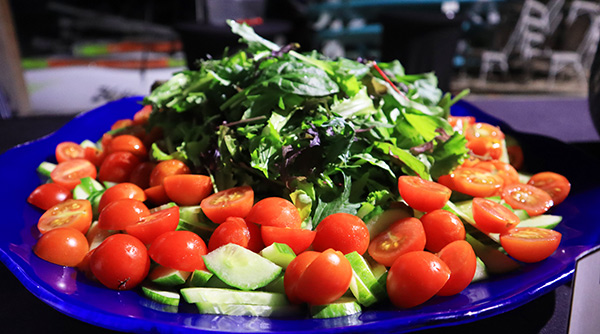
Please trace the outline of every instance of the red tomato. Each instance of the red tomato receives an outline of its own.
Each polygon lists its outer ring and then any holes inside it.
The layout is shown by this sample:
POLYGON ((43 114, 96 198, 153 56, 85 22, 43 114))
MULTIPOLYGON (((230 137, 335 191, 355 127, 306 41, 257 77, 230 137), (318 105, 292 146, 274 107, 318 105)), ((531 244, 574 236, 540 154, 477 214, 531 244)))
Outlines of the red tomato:
POLYGON ((395 222, 383 232, 374 237, 368 248, 369 255, 377 262, 386 266, 391 266, 398 257, 405 253, 424 250, 426 239, 425 231, 420 220, 412 217, 408 217, 395 222))
POLYGON ((503 184, 506 185, 517 183, 519 183, 519 176, 517 170, 511 165, 498 160, 492 160, 490 161, 482 161, 474 165, 475 168, 479 168, 487 171, 491 173, 500 176, 504 180, 503 184))
POLYGON ((414 251, 402 255, 398 257, 389 270, 386 284, 388 296, 394 305, 401 308, 410 308, 422 304, 434 296, 439 292, 449 279, 451 274, 450 268, 438 257, 430 252, 422 251, 414 251))
POLYGON ((475 124, 476 120, 475 117, 471 116, 452 116, 452 115, 448 117, 448 121, 455 131, 462 133, 470 126, 474 124, 475 124))
POLYGON ((136 224, 144 217, 148 216, 150 214, 149 210, 145 204, 139 200, 128 198, 123 199, 118 199, 107 204, 100 213, 98 219, 98 226, 103 229, 108 230, 124 230, 127 226, 136 224))
POLYGON ((278 197, 268 197, 254 204, 246 217, 247 221, 261 225, 297 228, 301 227, 302 220, 298 210, 291 201, 278 197))
POLYGON ((136 125, 145 125, 148 121, 149 118, 152 111, 152 106, 150 105, 145 105, 145 106, 134 114, 133 119, 133 124, 136 125))
POLYGON ((153 186, 162 185, 164 177, 169 175, 184 174, 189 174, 192 172, 189 168, 185 163, 181 161, 176 159, 160 161, 155 167, 151 173, 149 182, 151 187, 153 186))
POLYGON ((559 246, 562 236, 559 232, 550 229, 546 229, 531 227, 518 227, 500 235, 500 243, 509 255, 519 261, 530 263, 541 261, 553 254, 559 246))
POLYGON ((61 185, 70 190, 74 189, 80 182, 80 178, 89 177, 95 179, 97 174, 96 168, 90 161, 83 159, 72 159, 74 160, 69 160, 59 163, 52 171, 50 176, 53 182, 61 185))
POLYGON ((472 211, 473 219, 479 229, 487 233, 502 233, 516 226, 521 221, 516 214, 506 207, 496 202, 483 198, 474 198, 472 204, 472 211))
POLYGON ((532 185, 526 184, 512 184, 514 185, 505 186, 502 191, 502 199, 514 209, 523 209, 531 216, 536 216, 544 213, 554 205, 552 198, 549 193, 532 185))
POLYGON ((152 259, 163 266, 184 271, 193 271, 199 269, 206 269, 202 256, 207 254, 207 247, 205 243, 197 234, 187 231, 182 230, 163 233, 154 240, 149 249, 149 254, 152 259))
POLYGON ((315 229, 316 233, 313 243, 313 250, 321 252, 329 248, 339 251, 346 254, 356 251, 361 255, 365 253, 369 245, 370 239, 369 231, 365 223, 359 217, 346 213, 335 213, 326 217, 319 223, 315 229))
POLYGON ((248 248, 250 237, 250 232, 246 222, 241 218, 236 219, 228 219, 217 227, 213 232, 209 240, 208 247, 208 253, 224 245, 231 243, 239 245, 245 248, 248 248))
POLYGON ((147 159, 147 150, 145 146, 141 140, 137 137, 129 134, 125 134, 116 136, 112 139, 108 148, 109 153, 122 151, 129 152, 133 154, 140 159, 147 159))
MULTIPOLYGON (((294 273, 288 277, 288 271, 292 265, 292 270, 297 271, 303 267, 305 260, 301 262, 298 269, 294 269, 293 264, 298 257, 291 262, 284 276, 284 285, 286 288, 286 294, 291 295, 291 300, 299 300, 307 303, 311 305, 321 305, 330 303, 338 299, 348 290, 352 276, 352 268, 349 262, 341 252, 329 249, 321 253, 317 252, 317 256, 312 259, 298 277, 294 273)), ((312 254, 308 256, 309 259, 314 256, 312 254)))
POLYGON ((153 170, 156 165, 156 163, 149 161, 144 161, 139 164, 132 170, 130 175, 129 182, 133 183, 143 189, 147 189, 150 185, 150 176, 153 170))
POLYGON ((84 150, 84 159, 85 159, 91 162, 94 166, 99 167, 100 167, 106 155, 106 152, 98 149, 94 147, 85 147, 84 150))
POLYGON ((254 203, 254 193, 251 187, 247 186, 241 186, 217 192, 202 200, 200 204, 204 214, 213 222, 219 224, 225 221, 229 217, 238 217, 245 218, 251 210, 254 203))
POLYGON ((501 141, 497 139, 486 137, 477 137, 469 140, 467 143, 466 147, 470 149, 475 155, 482 157, 494 159, 499 159, 502 155, 503 151, 501 141))
POLYGON ((108 154, 100 166, 98 174, 98 179, 101 181, 107 181, 120 183, 123 182, 127 182, 133 170, 140 162, 139 158, 130 152, 118 151, 120 152, 113 152, 108 154))
POLYGON ((108 204, 115 201, 115 200, 128 198, 137 200, 143 202, 146 200, 146 196, 143 190, 135 184, 127 182, 119 183, 105 190, 100 199, 98 206, 98 212, 101 212, 104 208, 108 204))
POLYGON ((92 221, 92 208, 90 202, 86 200, 80 200, 68 199, 48 209, 40 218, 37 225, 39 231, 43 234, 53 229, 61 227, 70 227, 76 229, 85 234, 88 230, 92 221))
POLYGON ((424 212, 427 212, 442 208, 450 198, 452 192, 449 188, 441 184, 431 181, 425 180, 417 176, 405 176, 399 176, 398 185, 400 195, 407 204, 416 210, 424 212))
POLYGON ((175 175, 168 175, 163 180, 163 185, 166 193, 169 198, 176 203, 183 206, 187 206, 198 205, 204 199, 210 195, 213 191, 213 186, 211 178, 205 175, 191 174, 177 174, 175 175))
POLYGON ((174 206, 172 207, 154 212, 142 218, 136 223, 125 227, 126 233, 136 237, 146 245, 150 245, 158 236, 166 232, 173 231, 178 227, 179 221, 179 207, 174 206))
POLYGON ((541 172, 536 174, 535 174, 529 179, 528 184, 532 185, 545 191, 550 195, 555 206, 556 205, 562 203, 568 195, 570 191, 571 187, 570 183, 566 177, 557 173, 551 172, 541 172))
POLYGON ((58 163, 60 163, 69 160, 78 159, 82 159, 85 157, 84 152, 84 148, 80 145, 74 142, 69 141, 65 141, 58 144, 55 149, 55 156, 58 163))
POLYGON ((47 183, 39 186, 31 192, 27 199, 28 203, 29 203, 43 210, 47 210, 53 206, 68 199, 72 198, 72 194, 70 190, 58 184, 54 183, 47 183))
POLYGON ((461 220, 454 214, 448 211, 440 209, 432 211, 424 215, 420 218, 426 235, 426 242, 425 249, 426 249, 432 252, 438 252, 448 244, 457 240, 464 240, 466 235, 465 228, 461 220))
POLYGON ((63 266, 75 267, 81 263, 86 255, 89 249, 88 241, 82 232, 73 228, 67 227, 53 229, 42 235, 34 247, 34 253, 39 257, 49 262, 63 266))
POLYGON ((456 240, 445 246, 437 255, 450 269, 450 277, 443 287, 437 292, 437 295, 444 296, 448 296, 457 294, 464 290, 472 281, 476 271, 477 265, 477 258, 471 245, 466 240, 456 240))
POLYGON ((297 292, 297 283, 302 275, 306 269, 306 268, 321 254, 315 251, 306 251, 297 255, 289 264, 285 271, 284 276, 284 287, 286 295, 291 302, 297 304, 301 303, 302 301, 297 294, 302 292, 297 292))
POLYGON ((477 122, 471 126, 469 126, 465 132, 465 136, 467 140, 471 140, 475 138, 485 137, 490 138, 501 140, 505 138, 504 134, 500 128, 487 123, 477 122))
POLYGON ((133 288, 140 284, 148 274, 150 265, 150 259, 145 245, 138 239, 133 236, 126 234, 115 234, 110 236, 99 245, 93 252, 90 259, 90 268, 93 274, 102 284, 111 289, 118 290, 128 290, 133 288))
POLYGON ((124 128, 133 125, 133 121, 130 119, 121 119, 116 121, 111 125, 111 129, 112 131, 124 128))
POLYGON ((263 225, 261 228, 261 235, 265 246, 268 246, 276 242, 286 244, 291 247, 295 254, 299 254, 308 249, 315 239, 317 233, 316 231, 298 228, 294 228, 270 226, 263 225))
POLYGON ((170 200, 166 193, 163 185, 160 185, 151 187, 145 189, 144 192, 147 198, 152 204, 156 205, 160 205, 168 203, 170 200))
POLYGON ((451 189, 455 190, 464 194, 475 197, 488 197, 496 195, 501 189, 504 182, 501 177, 488 172, 482 169, 470 167, 462 167, 458 168, 450 174, 451 181, 449 181, 451 189))

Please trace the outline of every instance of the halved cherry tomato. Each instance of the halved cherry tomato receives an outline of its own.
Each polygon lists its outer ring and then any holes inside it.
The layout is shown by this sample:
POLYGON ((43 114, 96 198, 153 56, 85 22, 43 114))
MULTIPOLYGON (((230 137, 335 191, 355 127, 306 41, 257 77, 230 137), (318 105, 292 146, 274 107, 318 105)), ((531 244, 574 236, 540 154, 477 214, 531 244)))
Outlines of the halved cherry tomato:
POLYGON ((88 160, 89 161, 97 167, 100 167, 106 155, 106 151, 100 150, 94 147, 85 147, 84 150, 84 159, 88 160))
POLYGON ((369 231, 362 219, 354 215, 346 213, 335 213, 326 217, 319 223, 315 229, 316 233, 313 243, 313 250, 321 252, 329 248, 340 251, 345 254, 355 251, 362 255, 366 252, 369 245, 370 239, 369 231))
POLYGON ((77 143, 69 141, 65 141, 58 144, 55 149, 55 156, 58 163, 60 163, 69 160, 78 159, 82 159, 85 157, 84 152, 84 148, 77 143))
POLYGON ((47 210, 53 206, 70 198, 72 198, 72 194, 70 190, 58 184, 54 183, 46 183, 37 187, 32 191, 28 197, 27 202, 43 210, 47 210))
POLYGON ((228 219, 216 228, 211 235, 208 244, 208 253, 226 244, 231 243, 239 245, 245 248, 248 248, 250 237, 250 232, 246 223, 243 219, 238 217, 238 219, 228 219))
POLYGON ((284 276, 284 287, 287 298, 293 303, 298 304, 302 302, 298 295, 297 283, 302 275, 306 269, 321 253, 314 251, 306 251, 299 254, 291 261, 285 271, 284 276))
POLYGON ((163 185, 166 193, 169 198, 176 203, 183 206, 188 206, 197 205, 213 192, 213 186, 211 178, 209 176, 196 174, 178 174, 174 175, 166 175, 163 180, 163 185))
POLYGON ((42 235, 40 239, 36 243, 34 247, 34 253, 39 257, 49 262, 63 266, 75 267, 80 264, 88 252, 89 248, 88 241, 82 232, 76 229, 68 227, 63 227, 54 229, 42 235))
POLYGON ((556 205, 562 203, 568 195, 570 191, 571 187, 570 183, 566 177, 560 174, 553 172, 541 172, 536 174, 535 174, 529 179, 528 184, 532 185, 545 191, 550 195, 555 206, 556 205))
POLYGON ((149 245, 160 235, 166 232, 177 230, 176 229, 179 223, 179 207, 175 206, 169 208, 157 211, 143 217, 136 223, 125 227, 125 232, 136 237, 145 244, 149 245))
MULTIPOLYGON (((294 228, 271 226, 264 225, 260 227, 262 239, 266 247, 276 242, 286 244, 291 247, 295 254, 299 254, 308 249, 315 239, 317 232, 313 230, 294 228)), ((321 251, 316 249, 315 249, 315 251, 321 251)))
POLYGON ((129 134, 124 134, 116 136, 112 139, 108 148, 108 152, 117 152, 121 151, 130 152, 140 159, 147 159, 147 150, 145 146, 141 140, 137 137, 129 134))
POLYGON ((135 184, 127 182, 122 182, 124 183, 119 183, 105 190, 100 199, 98 206, 98 212, 101 212, 104 208, 108 204, 115 201, 115 200, 128 198, 137 200, 143 202, 146 200, 146 196, 143 190, 135 184))
POLYGON ((50 176, 53 182, 61 185, 70 190, 74 189, 80 182, 80 178, 89 177, 95 179, 97 174, 96 168, 90 161, 83 159, 72 159, 74 160, 69 160, 59 163, 52 171, 50 176))
POLYGON ((407 204, 416 210, 424 212, 427 212, 442 208, 450 198, 452 191, 447 187, 441 184, 431 181, 425 180, 417 176, 408 176, 404 175, 399 177, 398 184, 400 195, 407 204))
POLYGON ((246 220, 261 225, 296 228, 300 228, 302 221, 299 211, 293 203, 286 199, 278 197, 268 197, 254 204, 246 217, 246 220))
POLYGON ((150 176, 150 187, 154 186, 161 185, 165 176, 171 175, 182 174, 190 174, 191 172, 190 168, 183 162, 176 159, 172 159, 159 162, 155 167, 152 172, 150 176))
POLYGON ((466 235, 465 228, 461 220, 454 214, 448 211, 442 209, 438 209, 427 213, 420 218, 426 235, 426 242, 425 249, 426 249, 432 252, 439 252, 447 245, 452 242, 458 240, 464 240, 466 235))
POLYGON ((40 218, 37 225, 39 231, 43 234, 53 229, 61 227, 70 227, 76 229, 85 234, 88 230, 92 221, 92 208, 90 202, 86 200, 67 199, 67 200, 57 204, 44 212, 40 218))
POLYGON ((139 164, 132 170, 129 178, 129 182, 133 183, 140 187, 140 188, 145 189, 149 188, 150 184, 150 176, 152 172, 156 165, 156 163, 149 161, 144 161, 139 164))
POLYGON ((110 153, 106 156, 99 169, 98 178, 101 181, 107 181, 120 183, 128 181, 133 170, 140 162, 139 158, 130 152, 119 151, 110 153))
POLYGON ((502 233, 516 226, 520 221, 519 217, 516 214, 506 207, 496 202, 483 198, 473 198, 472 207, 472 215, 477 227, 481 230, 487 233, 502 233))
POLYGON ((476 137, 468 140, 466 147, 470 149, 475 155, 482 157, 494 159, 499 159, 502 155, 503 151, 500 139, 498 139, 487 137, 476 137))
POLYGON ((245 218, 251 210, 254 203, 254 193, 252 188, 248 186, 241 186, 220 191, 205 198, 200 204, 204 214, 214 223, 219 224, 225 221, 229 217, 238 217, 245 218))
POLYGON ((447 186, 456 191, 475 197, 488 197, 496 195, 501 190, 504 181, 501 177, 488 172, 482 169, 470 167, 460 167, 453 171, 450 175, 451 180, 447 186))
POLYGON ((504 185, 512 184, 519 182, 519 176, 517 170, 511 165, 507 163, 497 160, 490 160, 486 161, 482 161, 474 165, 473 167, 483 169, 493 174, 500 176, 504 181, 504 185))
POLYGON ((501 140, 505 138, 504 134, 500 128, 491 124, 482 122, 477 122, 469 126, 465 132, 466 139, 470 141, 471 139, 484 137, 497 139, 501 140))
POLYGON ((558 247, 562 237, 562 233, 549 229, 531 227, 517 227, 506 232, 500 235, 500 243, 509 255, 519 261, 530 263, 541 261, 545 259, 554 253, 558 247))
POLYGON ((471 245, 466 240, 456 240, 445 246, 437 255, 450 268, 450 277, 443 287, 437 292, 437 295, 444 296, 448 296, 457 294, 464 290, 472 281, 476 271, 477 265, 477 257, 471 245))
POLYGON ((148 200, 153 204, 156 205, 162 205, 168 203, 170 200, 166 193, 163 185, 157 185, 159 186, 150 187, 145 189, 144 191, 148 200))
POLYGON ((152 106, 150 105, 145 105, 145 106, 135 113, 133 117, 133 124, 136 125, 145 125, 148 121, 149 118, 152 111, 152 106))
POLYGON ((151 245, 148 251, 151 258, 158 263, 166 267, 190 272, 195 270, 206 269, 202 256, 207 254, 207 247, 204 241, 195 233, 183 230, 178 230, 164 233, 157 237, 151 245))
MULTIPOLYGON (((284 287, 287 279, 286 295, 289 288, 293 300, 296 298, 311 305, 321 305, 330 303, 338 299, 348 290, 352 277, 352 268, 348 260, 341 252, 328 249, 314 257, 295 281, 293 281, 296 275, 288 276, 287 270, 284 277, 284 287)), ((288 268, 297 260, 293 259, 288 268)))
POLYGON ((98 219, 98 226, 103 229, 110 230, 125 230, 126 227, 137 223, 144 217, 148 216, 150 214, 149 210, 145 204, 139 200, 128 198, 118 199, 107 204, 100 213, 98 219))
POLYGON ((133 288, 140 284, 148 274, 150 265, 150 260, 146 247, 140 240, 133 236, 126 234, 115 234, 110 236, 105 240, 95 249, 91 255, 89 266, 93 274, 102 284, 111 289, 118 290, 128 290, 133 288))
POLYGON ((422 304, 434 296, 439 292, 449 279, 451 274, 450 268, 438 257, 432 253, 424 251, 414 251, 400 255, 389 269, 386 284, 388 296, 394 305, 400 308, 410 308, 422 304))
POLYGON ((128 127, 132 125, 133 125, 133 121, 130 119, 120 119, 116 121, 111 125, 111 129, 112 131, 128 127))
POLYGON ((386 266, 391 266, 398 257, 406 253, 416 251, 423 251, 426 243, 426 235, 421 221, 416 218, 410 217, 396 221, 385 230, 373 238, 368 248, 369 255, 377 262, 386 266))
POLYGON ((526 184, 512 184, 514 185, 505 186, 502 191, 502 199, 514 209, 523 209, 531 216, 539 215, 544 213, 553 206, 553 201, 550 195, 545 191, 532 185, 526 184))

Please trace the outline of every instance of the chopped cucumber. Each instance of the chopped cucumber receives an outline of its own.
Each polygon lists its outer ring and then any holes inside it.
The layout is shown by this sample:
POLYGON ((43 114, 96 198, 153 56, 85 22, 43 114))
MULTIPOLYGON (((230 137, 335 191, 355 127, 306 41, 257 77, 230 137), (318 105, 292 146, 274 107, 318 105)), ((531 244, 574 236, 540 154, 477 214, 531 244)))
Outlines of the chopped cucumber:
POLYGON ((271 261, 281 267, 285 269, 289 264, 296 256, 296 255, 290 246, 286 244, 278 243, 274 243, 269 246, 265 247, 260 253, 260 255, 271 261))
POLYGON ((281 273, 278 277, 268 284, 262 288, 260 289, 268 292, 285 293, 284 280, 284 273, 281 273))
POLYGON ((191 274, 191 272, 183 271, 167 267, 157 264, 151 271, 148 276, 148 279, 154 283, 160 286, 174 287, 175 286, 183 285, 191 274))
POLYGON ((203 213, 199 205, 195 206, 181 206, 179 212, 180 210, 180 226, 184 226, 189 225, 187 229, 194 229, 211 232, 215 230, 218 225, 210 221, 203 213))
POLYGON ((217 288, 236 289, 236 288, 228 284, 223 281, 217 276, 211 273, 213 275, 208 280, 204 286, 205 287, 217 288))
POLYGON ((314 305, 310 306, 310 313, 313 318, 331 318, 347 316, 360 313, 362 309, 359 303, 353 298, 346 297, 342 297, 334 302, 329 304, 323 305, 314 305))
POLYGON ((193 287, 199 287, 206 286, 209 281, 214 275, 214 274, 206 270, 195 270, 190 276, 188 280, 188 286, 193 287))
POLYGON ((220 247, 203 256, 206 267, 218 277, 227 284, 242 290, 254 290, 265 286, 278 277, 282 270, 282 268, 271 261, 241 246, 230 243, 220 247))
POLYGON ((493 273, 503 273, 515 270, 520 267, 519 263, 509 257, 500 245, 492 241, 494 243, 485 243, 468 233, 466 234, 466 240, 472 246, 475 253, 484 263, 488 272, 493 273))
POLYGON ((521 221, 516 227, 535 227, 548 229, 552 229, 558 225, 562 220, 562 216, 547 214, 542 214, 544 215, 535 216, 521 221))
POLYGON ((103 192, 105 189, 101 183, 90 177, 85 177, 80 180, 81 181, 73 190, 73 199, 87 199, 93 194, 99 192, 103 192))
POLYGON ((477 257, 477 263, 476 270, 471 282, 475 282, 483 280, 488 278, 488 276, 485 263, 480 259, 482 258, 477 257))
POLYGON ((251 305, 280 306, 288 305, 289 303, 285 294, 261 291, 245 291, 229 289, 200 287, 181 288, 180 292, 184 299, 189 303, 195 303, 199 302, 203 303, 228 304, 251 305))
POLYGON ((291 304, 280 306, 259 305, 239 304, 222 304, 210 302, 200 302, 195 303, 200 313, 209 314, 239 316, 270 317, 282 317, 296 315, 300 313, 301 309, 298 305, 291 305, 291 304))
POLYGON ((85 148, 89 147, 98 149, 96 148, 98 148, 96 144, 97 143, 95 143, 88 139, 85 140, 80 143, 81 148, 82 147, 85 148))
POLYGON ((345 255, 351 265, 353 272, 352 279, 350 285, 350 290, 360 305, 370 306, 385 296, 385 288, 381 286, 371 269, 368 263, 361 255, 356 252, 352 252, 345 255))
POLYGON ((145 283, 145 284, 141 285, 142 290, 145 296, 150 299, 159 303, 169 305, 178 306, 180 301, 180 295, 178 292, 157 287, 153 285, 145 283))
POLYGON ((43 161, 37 168, 37 172, 42 176, 45 178, 50 179, 50 175, 52 171, 56 168, 57 164, 56 164, 49 162, 43 161))
POLYGON ((168 202, 170 203, 163 204, 159 206, 151 208, 149 211, 151 212, 149 213, 153 213, 166 209, 173 207, 178 205, 174 202, 168 202))

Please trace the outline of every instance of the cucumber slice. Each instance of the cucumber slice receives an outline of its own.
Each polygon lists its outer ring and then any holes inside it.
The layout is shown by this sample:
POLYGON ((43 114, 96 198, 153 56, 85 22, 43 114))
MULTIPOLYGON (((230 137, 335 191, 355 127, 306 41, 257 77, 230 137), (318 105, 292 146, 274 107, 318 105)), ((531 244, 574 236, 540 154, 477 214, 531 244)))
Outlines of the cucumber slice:
POLYGON ((237 289, 234 287, 229 285, 223 281, 217 276, 211 273, 213 275, 209 279, 204 286, 205 287, 218 288, 233 289, 237 289))
POLYGON ((353 298, 346 297, 342 297, 334 302, 330 304, 322 305, 316 305, 310 306, 310 313, 312 318, 333 318, 347 316, 360 313, 362 309, 359 303, 353 298))
POLYGON ((171 268, 166 267, 161 265, 158 265, 152 269, 148 276, 149 280, 159 286, 170 287, 178 286, 183 285, 191 274, 191 272, 183 271, 171 268))
POLYGON ((520 264, 508 256, 501 246, 488 238, 493 243, 484 243, 479 239, 468 233, 466 236, 466 241, 470 243, 475 253, 484 263, 488 272, 493 273, 504 273, 515 270, 520 267, 520 264))
POLYGON ((265 286, 274 280, 281 273, 282 268, 269 260, 239 245, 230 243, 222 246, 203 256, 206 267, 218 277, 227 284, 242 290, 254 290, 265 286))
POLYGON ((259 305, 239 304, 223 304, 207 302, 200 302, 195 303, 200 313, 207 314, 238 316, 270 317, 285 317, 299 314, 301 312, 301 308, 297 305, 291 305, 291 304, 280 306, 259 305))
POLYGON ((203 213, 200 206, 196 205, 197 206, 181 206, 179 212, 180 210, 180 223, 191 225, 195 229, 211 232, 215 230, 218 225, 210 221, 203 213))
POLYGON ((374 275, 368 263, 361 255, 356 252, 352 252, 345 255, 349 261, 353 270, 353 274, 350 286, 350 290, 360 305, 369 306, 373 304, 385 295, 385 288, 381 286, 377 279, 374 275))
POLYGON ((142 284, 141 287, 143 292, 146 297, 156 302, 168 305, 178 306, 180 301, 180 295, 178 292, 170 290, 162 289, 153 285, 147 284, 142 284))
POLYGON ((542 214, 544 215, 535 216, 528 219, 522 220, 516 227, 535 227, 548 229, 552 229, 556 227, 562 220, 562 216, 547 214, 542 214))
POLYGON ((166 209, 176 206, 177 206, 177 204, 173 202, 168 202, 170 203, 162 204, 162 205, 149 209, 150 213, 153 213, 166 209))
POLYGON ((476 271, 473 278, 471 282, 475 282, 483 280, 488 278, 488 276, 485 263, 478 257, 477 258, 477 262, 476 271))
POLYGON ((200 287, 182 288, 180 292, 184 299, 189 303, 203 303, 228 304, 251 305, 279 306, 288 305, 289 303, 285 294, 260 291, 246 291, 227 289, 200 287))
POLYGON ((87 199, 94 193, 99 192, 103 192, 105 189, 101 183, 90 177, 81 178, 81 182, 73 190, 73 199, 87 199))
POLYGON ((206 286, 209 281, 214 275, 214 274, 206 270, 195 270, 190 276, 188 280, 188 286, 193 287, 199 287, 206 286))
POLYGON ((286 244, 278 243, 273 243, 263 249, 260 253, 260 255, 271 261, 281 267, 285 269, 289 264, 296 256, 296 255, 290 246, 286 244))
POLYGON ((82 147, 85 148, 89 147, 98 149, 96 148, 98 148, 96 144, 97 143, 95 143, 88 139, 84 140, 80 143, 81 148, 82 147))
POLYGON ((52 163, 44 161, 45 162, 40 163, 40 164, 37 168, 37 172, 42 176, 49 179, 50 177, 51 172, 56 168, 57 164, 52 163))
POLYGON ((282 273, 278 277, 261 289, 261 290, 269 292, 282 293, 286 294, 285 293, 284 280, 284 274, 282 273))

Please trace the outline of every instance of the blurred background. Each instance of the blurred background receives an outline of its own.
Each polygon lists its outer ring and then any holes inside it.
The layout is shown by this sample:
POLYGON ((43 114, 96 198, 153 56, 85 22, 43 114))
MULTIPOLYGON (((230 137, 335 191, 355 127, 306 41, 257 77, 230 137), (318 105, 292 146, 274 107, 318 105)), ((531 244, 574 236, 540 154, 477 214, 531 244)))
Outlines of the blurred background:
POLYGON ((200 0, 145 1, 137 0, 98 0, 93 2, 77 0, 0 0, 0 105, 1 118, 48 115, 73 115, 126 96, 147 94, 153 82, 168 79, 175 71, 195 67, 198 58, 220 57, 225 47, 235 47, 237 39, 225 24, 225 19, 235 19, 252 25, 259 34, 280 44, 299 42, 303 51, 317 49, 329 57, 367 58, 381 61, 400 60, 408 74, 435 71, 441 90, 455 93, 465 89, 472 90, 467 99, 483 109, 534 132, 547 133, 547 128, 537 130, 526 124, 529 118, 546 119, 554 124, 561 115, 572 121, 580 117, 577 127, 565 127, 555 137, 574 142, 598 140, 589 117, 587 100, 590 71, 600 35, 600 3, 596 0, 200 0), (558 113, 565 108, 579 111, 548 117, 548 110, 553 109, 558 113), (524 120, 525 110, 531 110, 524 120), (516 100, 524 103, 510 105, 516 100))

